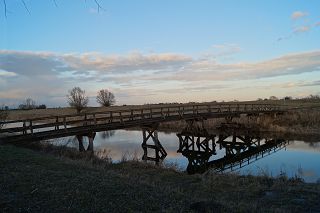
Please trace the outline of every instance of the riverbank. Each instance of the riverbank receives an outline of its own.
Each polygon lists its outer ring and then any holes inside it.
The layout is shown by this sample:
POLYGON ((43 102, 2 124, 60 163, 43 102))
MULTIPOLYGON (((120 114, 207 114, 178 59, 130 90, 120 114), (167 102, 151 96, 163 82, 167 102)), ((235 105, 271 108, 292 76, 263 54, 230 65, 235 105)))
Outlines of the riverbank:
POLYGON ((163 168, 135 161, 130 161, 113 164, 109 161, 103 161, 86 154, 75 152, 67 149, 38 149, 37 151, 8 145, 0 145, 0 208, 7 212, 120 212, 206 212, 216 211, 221 212, 315 212, 320 211, 319 199, 320 195, 320 184, 306 184, 297 179, 289 179, 284 176, 275 179, 264 176, 259 177, 215 174, 191 175, 178 172, 173 169, 163 168))
MULTIPOLYGON (((244 115, 239 117, 234 117, 231 122, 241 124, 246 128, 252 128, 259 129, 260 132, 270 132, 274 133, 295 135, 302 136, 307 136, 311 135, 320 137, 320 106, 319 108, 298 110, 290 111, 283 114, 275 115, 264 114, 257 116, 248 116, 244 115)), ((184 120, 161 123, 158 130, 165 131, 173 131, 180 132, 186 127, 186 123, 184 120)), ((226 122, 225 118, 214 118, 212 119, 203 120, 202 124, 205 129, 209 131, 214 130, 222 124, 226 122)))

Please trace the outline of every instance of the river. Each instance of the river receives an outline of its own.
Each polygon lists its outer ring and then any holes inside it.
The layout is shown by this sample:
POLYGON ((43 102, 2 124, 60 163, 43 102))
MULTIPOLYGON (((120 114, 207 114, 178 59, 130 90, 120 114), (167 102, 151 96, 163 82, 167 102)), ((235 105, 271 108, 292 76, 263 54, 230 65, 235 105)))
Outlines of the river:
MULTIPOLYGON (((256 175, 266 175, 276 177, 284 173, 288 177, 300 177, 306 182, 320 182, 320 140, 314 139, 312 141, 302 140, 296 140, 292 138, 277 148, 273 148, 263 154, 264 156, 256 156, 250 159, 243 161, 241 167, 236 165, 234 167, 227 169, 221 172, 234 172, 245 175, 249 174, 256 175)), ((143 150, 141 146, 142 142, 142 131, 132 130, 115 130, 117 131, 98 132, 94 140, 94 149, 96 153, 104 150, 114 163, 123 160, 137 159, 141 160, 143 154, 143 150)), ((176 153, 179 147, 179 139, 175 133, 158 132, 158 137, 162 145, 168 154, 162 164, 168 166, 172 166, 184 172, 188 166, 189 160, 180 153, 176 153)), ((55 139, 54 144, 66 144, 73 147, 78 147, 77 141, 74 136, 69 138, 55 139)), ((210 157, 209 161, 212 161, 223 158, 226 154, 226 150, 218 145, 215 147, 216 153, 210 157)))

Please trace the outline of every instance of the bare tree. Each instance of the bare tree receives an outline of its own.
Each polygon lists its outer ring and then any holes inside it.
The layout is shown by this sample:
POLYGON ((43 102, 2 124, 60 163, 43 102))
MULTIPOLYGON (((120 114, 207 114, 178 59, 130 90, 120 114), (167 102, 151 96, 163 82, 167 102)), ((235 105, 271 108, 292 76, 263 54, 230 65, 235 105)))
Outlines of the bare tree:
POLYGON ((97 102, 103 106, 107 107, 112 105, 115 104, 115 98, 114 94, 106 89, 103 89, 99 91, 96 98, 97 102))
POLYGON ((83 90, 79 87, 74 87, 74 88, 70 90, 67 96, 69 105, 77 110, 77 114, 78 113, 82 112, 80 111, 87 107, 89 100, 89 99, 85 94, 85 90, 83 90))
POLYGON ((34 109, 37 107, 36 104, 36 103, 33 99, 29 98, 28 98, 21 104, 20 104, 18 108, 21 109, 25 110, 34 109))
POLYGON ((6 107, 1 106, 0 109, 0 129, 2 129, 2 128, 4 125, 3 121, 4 122, 5 122, 8 116, 8 113, 6 109, 4 108, 6 107))

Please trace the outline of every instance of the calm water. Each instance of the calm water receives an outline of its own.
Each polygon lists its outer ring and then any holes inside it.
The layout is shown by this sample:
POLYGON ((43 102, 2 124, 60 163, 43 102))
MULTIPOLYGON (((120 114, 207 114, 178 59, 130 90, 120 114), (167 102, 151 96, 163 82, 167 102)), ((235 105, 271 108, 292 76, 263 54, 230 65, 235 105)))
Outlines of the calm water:
MULTIPOLYGON (((254 174, 252 175, 267 174, 273 176, 277 176, 282 173, 284 173, 289 177, 299 176, 307 182, 315 182, 320 181, 320 140, 311 142, 293 140, 289 140, 289 144, 281 149, 243 167, 235 170, 232 172, 238 172, 241 174, 254 174)), ((141 147, 142 139, 142 131, 117 130, 115 131, 103 132, 97 133, 94 142, 94 149, 96 152, 100 150, 107 150, 108 156, 112 158, 112 161, 117 162, 121 161, 124 158, 129 159, 136 158, 141 159, 143 152, 141 147)), ((159 132, 158 134, 160 142, 167 152, 168 154, 163 163, 166 164, 176 164, 181 171, 186 170, 188 163, 188 159, 184 157, 181 153, 176 153, 179 146, 179 140, 175 133, 167 133, 159 132)), ((60 144, 68 144, 68 146, 78 146, 77 141, 72 137, 60 139, 55 141, 60 144)), ((225 149, 219 149, 219 144, 216 147, 216 155, 210 156, 210 161, 221 158, 225 155, 225 149)), ((223 172, 231 172, 229 170, 223 172)))

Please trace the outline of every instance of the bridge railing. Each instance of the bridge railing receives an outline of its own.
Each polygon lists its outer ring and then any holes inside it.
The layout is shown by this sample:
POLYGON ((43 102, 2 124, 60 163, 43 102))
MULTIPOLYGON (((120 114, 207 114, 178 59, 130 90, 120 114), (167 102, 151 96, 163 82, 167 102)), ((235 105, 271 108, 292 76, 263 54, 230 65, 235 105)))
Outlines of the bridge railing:
POLYGON ((188 116, 196 117, 197 116, 208 116, 216 114, 239 113, 260 113, 284 110, 287 107, 283 105, 261 104, 218 104, 184 104, 169 106, 161 106, 145 107, 138 109, 110 110, 101 112, 97 112, 77 114, 57 116, 49 116, 29 119, 1 122, 6 125, 0 131, 0 133, 27 134, 31 134, 38 132, 64 129, 66 130, 71 127, 80 126, 93 126, 101 124, 121 123, 124 124, 128 122, 136 122, 138 123, 145 120, 156 119, 162 119, 164 120, 171 117, 178 117, 182 118, 188 116))

